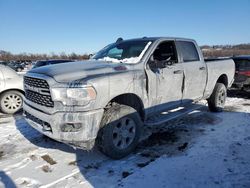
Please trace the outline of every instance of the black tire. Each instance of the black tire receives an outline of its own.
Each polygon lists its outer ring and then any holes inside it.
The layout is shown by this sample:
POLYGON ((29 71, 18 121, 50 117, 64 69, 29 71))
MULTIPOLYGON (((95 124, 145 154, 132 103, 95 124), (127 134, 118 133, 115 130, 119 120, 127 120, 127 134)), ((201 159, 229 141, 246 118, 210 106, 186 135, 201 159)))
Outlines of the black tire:
POLYGON ((18 91, 13 90, 5 92, 0 95, 0 109, 3 113, 8 114, 13 114, 15 113, 21 109, 23 104, 23 94, 20 92, 18 91))
POLYGON ((140 138, 142 122, 140 117, 137 111, 133 108, 129 106, 113 103, 112 106, 105 111, 101 124, 102 128, 100 130, 98 134, 97 140, 97 144, 99 148, 103 153, 111 158, 116 159, 120 159, 126 156, 132 152, 136 147, 138 143, 140 138))
POLYGON ((208 106, 210 111, 215 112, 221 112, 223 111, 226 100, 227 94, 227 90, 224 84, 220 83, 216 83, 215 87, 212 94, 208 99, 207 102, 208 100, 208 106))

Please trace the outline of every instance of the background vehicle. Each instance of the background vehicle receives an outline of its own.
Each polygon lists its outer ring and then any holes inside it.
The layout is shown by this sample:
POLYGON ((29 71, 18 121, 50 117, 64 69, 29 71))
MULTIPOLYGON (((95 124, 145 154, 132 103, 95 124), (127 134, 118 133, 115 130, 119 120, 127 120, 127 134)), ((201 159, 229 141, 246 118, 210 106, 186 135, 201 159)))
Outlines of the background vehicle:
POLYGON ((8 63, 9 62, 0 61, 0 65, 5 65, 5 67, 8 63))
POLYGON ((56 64, 63 63, 72 62, 72 60, 63 60, 57 59, 59 60, 47 60, 37 61, 33 67, 34 68, 40 67, 43 66, 56 64))
POLYGON ((42 133, 56 140, 85 149, 91 149, 96 142, 102 152, 113 158, 118 159, 128 155, 136 146, 139 140, 141 132, 141 125, 158 125, 189 112, 195 108, 194 102, 204 99, 208 100, 209 109, 214 112, 220 112, 224 107, 227 94, 227 88, 232 85, 235 69, 234 63, 231 59, 208 61, 204 61, 201 51, 194 40, 177 38, 166 38, 162 37, 150 38, 145 37, 140 39, 124 40, 120 39, 115 43, 109 45, 100 51, 90 61, 52 65, 33 69, 26 74, 24 78, 25 95, 24 114, 29 124, 42 133))
POLYGON ((250 55, 248 56, 236 56, 231 58, 234 60, 236 69, 235 76, 235 80, 233 84, 234 87, 248 91, 250 91, 250 55))
POLYGON ((23 86, 23 77, 19 75, 13 70, 9 67, 8 66, 0 65, 0 109, 3 113, 12 114, 16 112, 22 108, 23 102, 23 97, 24 93, 23 86))
POLYGON ((21 72, 24 68, 24 66, 20 63, 15 62, 11 62, 7 64, 9 65, 8 66, 17 72, 21 72))
POLYGON ((19 63, 12 61, 10 62, 0 62, 0 65, 4 65, 9 67, 16 71, 17 72, 19 72, 23 70, 24 68, 24 66, 19 63))

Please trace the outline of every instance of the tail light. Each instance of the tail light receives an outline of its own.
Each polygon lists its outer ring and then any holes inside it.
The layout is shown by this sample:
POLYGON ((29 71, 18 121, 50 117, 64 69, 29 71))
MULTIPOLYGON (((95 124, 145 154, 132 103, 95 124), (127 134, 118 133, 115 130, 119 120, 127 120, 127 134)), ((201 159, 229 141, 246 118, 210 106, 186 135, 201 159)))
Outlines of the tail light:
POLYGON ((238 74, 246 76, 250 76, 250 71, 238 71, 238 74))

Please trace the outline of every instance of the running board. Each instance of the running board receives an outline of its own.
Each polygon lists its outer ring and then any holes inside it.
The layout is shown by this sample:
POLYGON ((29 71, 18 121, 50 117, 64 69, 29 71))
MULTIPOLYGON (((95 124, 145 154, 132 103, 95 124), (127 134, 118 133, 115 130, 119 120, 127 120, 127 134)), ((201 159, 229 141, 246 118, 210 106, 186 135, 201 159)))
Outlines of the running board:
POLYGON ((205 106, 200 104, 194 103, 193 103, 186 106, 182 106, 175 109, 170 110, 166 111, 163 111, 159 113, 148 118, 148 119, 145 123, 145 125, 150 126, 158 125, 162 124, 166 122, 174 119, 187 114, 193 111, 201 108, 205 106))

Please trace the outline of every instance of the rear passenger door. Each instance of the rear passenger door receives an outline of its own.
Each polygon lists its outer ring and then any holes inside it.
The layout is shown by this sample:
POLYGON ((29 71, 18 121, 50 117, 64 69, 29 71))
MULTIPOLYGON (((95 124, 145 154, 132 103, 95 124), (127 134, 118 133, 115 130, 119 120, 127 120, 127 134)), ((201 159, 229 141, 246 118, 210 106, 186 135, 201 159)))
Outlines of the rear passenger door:
POLYGON ((203 59, 199 54, 197 50, 197 45, 192 41, 185 41, 181 40, 176 42, 177 47, 181 57, 181 61, 183 65, 184 73, 184 81, 183 96, 183 100, 182 98, 183 103, 195 100, 197 100, 203 97, 203 94, 206 86, 207 74, 206 65, 203 59))

